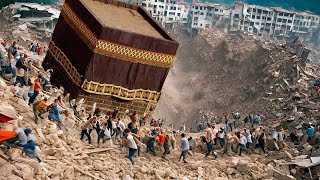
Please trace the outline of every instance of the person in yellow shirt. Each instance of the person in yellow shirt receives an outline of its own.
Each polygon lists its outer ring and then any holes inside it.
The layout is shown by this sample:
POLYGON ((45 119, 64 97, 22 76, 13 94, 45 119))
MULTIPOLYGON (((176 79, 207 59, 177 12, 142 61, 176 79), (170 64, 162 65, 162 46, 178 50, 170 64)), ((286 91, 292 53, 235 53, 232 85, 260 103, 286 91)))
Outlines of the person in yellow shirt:
POLYGON ((47 98, 44 98, 44 99, 33 104, 33 110, 35 118, 35 122, 37 123, 39 119, 38 118, 39 115, 42 120, 44 118, 41 115, 47 112, 47 108, 48 106, 47 102, 47 98))

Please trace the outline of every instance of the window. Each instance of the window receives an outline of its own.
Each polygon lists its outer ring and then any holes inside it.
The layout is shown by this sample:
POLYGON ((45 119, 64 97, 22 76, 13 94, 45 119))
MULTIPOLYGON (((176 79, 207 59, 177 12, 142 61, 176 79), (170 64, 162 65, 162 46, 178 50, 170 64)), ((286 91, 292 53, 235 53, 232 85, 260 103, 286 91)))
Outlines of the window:
POLYGON ((194 17, 194 21, 198 21, 198 17, 194 17))
POLYGON ((279 16, 283 16, 283 13, 279 13, 279 16))
POLYGON ((211 17, 212 17, 212 13, 208 13, 208 16, 211 17))
POLYGON ((293 13, 292 15, 291 13, 289 17, 293 17, 293 13))
POLYGON ((199 23, 195 23, 193 24, 197 26, 198 24, 199 23))
POLYGON ((206 10, 206 7, 202 8, 205 10, 206 10))
POLYGON ((202 7, 200 7, 200 10, 202 10, 202 7))
POLYGON ((218 10, 220 9, 215 9, 216 12, 220 11, 218 10))
POLYGON ((288 20, 288 23, 292 23, 292 20, 288 20))
POLYGON ((287 19, 283 19, 283 23, 286 23, 287 21, 287 19))
POLYGON ((210 26, 211 25, 207 24, 206 23, 205 28, 209 28, 210 26))
POLYGON ((256 12, 256 9, 254 7, 253 12, 256 12))
POLYGON ((255 15, 252 15, 252 19, 255 19, 255 15))
POLYGON ((261 17, 259 16, 257 16, 257 19, 261 19, 261 17))
POLYGON ((223 9, 220 9, 220 12, 223 12, 223 9))
POLYGON ((203 11, 202 13, 201 11, 200 15, 204 15, 203 11))
POLYGON ((144 3, 142 3, 142 7, 146 7, 146 4, 144 3))
POLYGON ((261 13, 263 11, 260 9, 258 9, 258 13, 261 13))
POLYGON ((167 16, 167 11, 164 11, 164 16, 167 16))
POLYGON ((169 18, 170 21, 174 20, 172 19, 174 18, 169 18))
POLYGON ((287 30, 290 30, 292 28, 289 26, 287 26, 287 30))
POLYGON ((268 16, 267 21, 271 21, 271 17, 269 17, 268 16))
POLYGON ((282 22, 282 19, 279 18, 278 20, 277 18, 277 22, 282 22))
POLYGON ((195 9, 198 9, 198 6, 195 6, 195 9))
POLYGON ((178 15, 180 18, 181 13, 177 13, 177 17, 178 15))
POLYGON ((199 14, 197 13, 199 12, 194 12, 195 15, 199 14))
POLYGON ((284 16, 288 17, 289 15, 290 14, 284 13, 284 16))
POLYGON ((169 15, 175 15, 175 12, 169 12, 169 15))
POLYGON ((202 24, 199 25, 202 27, 202 24))

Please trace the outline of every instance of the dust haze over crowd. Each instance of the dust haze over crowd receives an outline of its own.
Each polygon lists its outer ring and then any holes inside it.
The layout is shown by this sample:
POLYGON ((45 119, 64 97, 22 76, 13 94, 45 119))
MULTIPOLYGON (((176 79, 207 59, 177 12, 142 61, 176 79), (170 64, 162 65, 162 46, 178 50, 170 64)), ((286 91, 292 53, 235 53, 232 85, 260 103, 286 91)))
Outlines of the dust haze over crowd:
POLYGON ((180 123, 184 122, 189 126, 197 124, 197 121, 202 118, 204 114, 210 113, 214 116, 220 116, 224 113, 232 114, 230 113, 237 111, 243 115, 252 112, 261 113, 265 116, 269 116, 268 105, 261 99, 266 96, 266 91, 272 84, 268 80, 272 73, 270 69, 276 62, 283 61, 287 61, 292 55, 288 50, 275 47, 280 44, 267 40, 260 40, 253 36, 241 33, 237 35, 231 36, 216 29, 208 29, 201 31, 195 38, 187 38, 186 36, 176 35, 180 45, 176 61, 165 82, 160 101, 157 106, 156 111, 157 118, 166 118, 169 126, 179 127, 180 123))

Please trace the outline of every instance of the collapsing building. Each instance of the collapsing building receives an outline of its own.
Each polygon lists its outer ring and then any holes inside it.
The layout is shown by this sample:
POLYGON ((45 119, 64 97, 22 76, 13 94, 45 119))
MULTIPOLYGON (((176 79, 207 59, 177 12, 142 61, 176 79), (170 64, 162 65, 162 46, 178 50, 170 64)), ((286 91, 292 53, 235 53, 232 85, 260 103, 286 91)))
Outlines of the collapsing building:
POLYGON ((88 106, 93 105, 95 102, 100 109, 111 110, 118 106, 121 112, 127 108, 140 114, 150 110, 158 102, 163 84, 172 65, 175 59, 175 55, 179 44, 172 38, 165 31, 145 10, 138 6, 121 2, 109 0, 66 0, 49 46, 49 50, 43 64, 46 69, 52 68, 54 70, 51 78, 51 82, 56 85, 62 85, 65 89, 74 98, 84 98, 88 106))
POLYGON ((10 6, 11 9, 12 7, 13 13, 13 18, 20 21, 21 22, 25 22, 29 28, 36 28, 37 31, 42 31, 50 33, 52 33, 60 14, 60 10, 53 8, 50 6, 46 6, 35 3, 16 3, 10 6))

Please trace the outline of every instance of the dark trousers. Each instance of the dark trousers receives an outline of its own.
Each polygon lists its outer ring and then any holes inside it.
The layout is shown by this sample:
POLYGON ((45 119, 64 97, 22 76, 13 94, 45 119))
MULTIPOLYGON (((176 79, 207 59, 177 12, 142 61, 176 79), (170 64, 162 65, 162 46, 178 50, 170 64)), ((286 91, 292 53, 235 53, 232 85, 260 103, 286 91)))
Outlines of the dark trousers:
POLYGON ((22 85, 20 86, 26 86, 26 79, 23 77, 17 76, 16 78, 16 82, 13 84, 16 85, 19 83, 22 85))
POLYGON ((90 145, 91 143, 91 137, 87 130, 88 129, 83 129, 81 132, 81 138, 79 139, 83 140, 84 135, 86 135, 88 139, 90 145))
POLYGON ((186 157, 188 153, 188 150, 184 150, 186 151, 182 151, 179 159, 180 160, 182 156, 184 163, 186 158, 186 157))
POLYGON ((33 94, 29 100, 29 104, 33 103, 38 95, 39 93, 39 91, 34 91, 34 93, 33 94))
POLYGON ((128 159, 132 162, 130 163, 134 164, 133 156, 134 154, 137 150, 138 149, 134 149, 129 147, 129 152, 128 159))
MULTIPOLYGON (((100 143, 100 139, 103 139, 105 135, 105 130, 101 130, 98 136, 98 145, 100 143)), ((103 142, 104 144, 104 139, 103 142)))
POLYGON ((243 144, 239 144, 239 148, 240 148, 239 152, 239 156, 241 156, 242 152, 245 151, 251 153, 251 151, 246 147, 247 146, 243 144))
POLYGON ((220 138, 220 146, 223 148, 225 144, 225 138, 220 138))
POLYGON ((232 123, 230 123, 228 124, 231 130, 232 133, 232 123))
POLYGON ((156 156, 156 154, 154 146, 154 139, 152 138, 150 138, 147 143, 147 152, 149 151, 154 155, 152 156, 156 156))
POLYGON ((213 153, 213 146, 211 141, 209 142, 207 142, 207 147, 208 151, 206 155, 205 154, 206 157, 210 155, 210 153, 213 153))
POLYGON ((163 154, 164 159, 166 156, 166 155, 170 154, 169 146, 164 146, 164 150, 165 150, 163 154))

